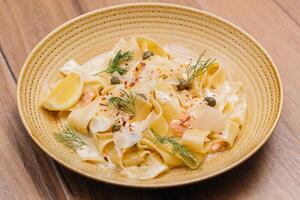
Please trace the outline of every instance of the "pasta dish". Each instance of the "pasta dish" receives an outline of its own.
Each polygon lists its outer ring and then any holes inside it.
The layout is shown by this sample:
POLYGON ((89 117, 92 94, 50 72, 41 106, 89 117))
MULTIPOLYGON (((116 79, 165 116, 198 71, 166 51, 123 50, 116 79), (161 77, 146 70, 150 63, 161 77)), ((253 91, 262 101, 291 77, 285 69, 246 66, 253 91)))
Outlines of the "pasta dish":
POLYGON ((82 161, 105 168, 113 168, 120 171, 120 174, 129 178, 143 180, 152 179, 174 168, 181 167, 196 169, 206 160, 208 155, 219 153, 232 148, 236 139, 239 135, 245 121, 246 105, 246 98, 241 82, 232 80, 223 67, 214 58, 208 58, 206 50, 201 50, 198 57, 179 61, 156 41, 144 36, 134 36, 128 39, 121 39, 112 50, 96 57, 83 64, 79 64, 72 60, 65 63, 59 70, 61 74, 61 80, 49 85, 41 102, 42 107, 51 111, 57 111, 57 115, 65 120, 65 126, 53 134, 55 139, 76 153, 82 161), (66 117, 62 117, 64 113, 66 117))

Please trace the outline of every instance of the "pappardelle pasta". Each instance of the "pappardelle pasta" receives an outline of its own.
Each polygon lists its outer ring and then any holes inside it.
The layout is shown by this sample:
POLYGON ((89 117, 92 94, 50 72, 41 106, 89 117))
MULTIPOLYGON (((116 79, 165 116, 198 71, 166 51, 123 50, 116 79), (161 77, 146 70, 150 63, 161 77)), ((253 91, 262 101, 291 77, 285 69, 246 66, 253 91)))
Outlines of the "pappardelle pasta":
POLYGON ((71 59, 60 68, 60 73, 64 76, 61 80, 51 85, 41 104, 45 109, 67 113, 66 123, 65 127, 54 134, 55 138, 67 147, 75 151, 81 160, 102 167, 119 169, 122 175, 134 179, 145 180, 154 178, 176 167, 187 167, 191 169, 197 169, 204 161, 208 155, 224 151, 232 147, 245 121, 246 103, 246 97, 243 91, 241 82, 231 80, 226 72, 215 59, 207 58, 205 49, 197 58, 179 62, 156 41, 150 38, 142 36, 134 36, 127 40, 121 39, 110 52, 100 55, 81 65, 71 59))

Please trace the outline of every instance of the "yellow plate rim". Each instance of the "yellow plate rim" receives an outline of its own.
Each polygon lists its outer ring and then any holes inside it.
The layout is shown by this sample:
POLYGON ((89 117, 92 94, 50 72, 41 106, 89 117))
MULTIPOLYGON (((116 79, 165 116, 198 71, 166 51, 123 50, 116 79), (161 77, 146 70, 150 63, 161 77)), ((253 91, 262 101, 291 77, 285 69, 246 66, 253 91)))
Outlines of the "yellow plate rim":
POLYGON ((18 79, 17 88, 17 101, 18 111, 22 121, 27 131, 36 144, 53 159, 65 167, 79 174, 92 179, 98 181, 115 185, 130 187, 135 188, 163 188, 179 186, 190 184, 197 182, 203 181, 221 174, 228 171, 233 168, 239 165, 245 161, 260 149, 271 136, 278 123, 280 116, 282 112, 283 100, 283 92, 282 81, 278 70, 274 62, 266 50, 262 47, 260 43, 255 40, 252 36, 231 22, 221 17, 215 15, 206 11, 200 10, 199 9, 181 5, 165 3, 128 3, 119 5, 107 7, 92 11, 78 16, 64 23, 52 31, 39 42, 33 49, 27 58, 22 68, 18 79), (27 68, 26 66, 36 50, 53 34, 58 31, 65 26, 81 18, 100 12, 121 8, 127 7, 131 7, 134 6, 153 6, 170 7, 187 10, 200 13, 217 19, 239 31, 242 33, 252 41, 253 41, 255 45, 263 51, 266 55, 270 61, 275 72, 279 85, 280 94, 279 109, 275 120, 273 125, 268 132, 263 140, 251 151, 247 155, 241 159, 233 163, 227 167, 221 170, 203 177, 196 178, 191 180, 180 181, 175 183, 165 183, 157 184, 139 185, 136 183, 129 183, 116 181, 108 179, 103 179, 93 176, 66 163, 54 155, 49 151, 40 143, 33 136, 29 127, 26 122, 21 105, 20 92, 21 86, 20 84, 25 72, 27 68))

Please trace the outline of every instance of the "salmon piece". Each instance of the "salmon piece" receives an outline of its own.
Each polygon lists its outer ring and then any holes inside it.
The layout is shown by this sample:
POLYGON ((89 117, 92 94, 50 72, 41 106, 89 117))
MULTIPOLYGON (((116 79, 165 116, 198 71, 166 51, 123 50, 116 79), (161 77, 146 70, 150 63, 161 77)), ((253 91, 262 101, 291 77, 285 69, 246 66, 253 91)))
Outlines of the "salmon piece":
POLYGON ((186 129, 186 126, 185 128, 180 120, 172 120, 170 124, 170 127, 173 132, 178 136, 182 136, 186 129))
POLYGON ((224 142, 219 142, 211 146, 210 150, 214 152, 220 152, 225 150, 225 146, 224 145, 223 146, 224 142))
POLYGON ((179 120, 172 120, 170 123, 170 125, 171 131, 172 129, 175 134, 176 132, 176 135, 180 136, 184 135, 183 134, 190 124, 190 122, 191 116, 187 114, 183 114, 180 118, 179 120))
POLYGON ((79 103, 80 101, 81 105, 85 106, 86 105, 92 101, 93 101, 96 96, 96 95, 93 90, 87 87, 84 87, 82 95, 80 99, 79 98, 79 103))

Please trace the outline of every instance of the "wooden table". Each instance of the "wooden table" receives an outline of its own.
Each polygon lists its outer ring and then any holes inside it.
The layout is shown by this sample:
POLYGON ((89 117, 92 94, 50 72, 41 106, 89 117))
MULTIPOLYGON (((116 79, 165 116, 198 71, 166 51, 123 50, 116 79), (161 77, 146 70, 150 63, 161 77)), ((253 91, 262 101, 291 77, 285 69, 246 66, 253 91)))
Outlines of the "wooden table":
POLYGON ((132 1, 111 0, 107 1, 95 0, 0 0, 0 39, 1 43, 0 62, 0 163, 0 199, 6 200, 11 199, 128 199, 262 199, 300 199, 300 127, 300 96, 299 92, 300 82, 300 0, 170 0, 165 0, 164 2, 191 6, 208 11, 231 21, 239 26, 256 38, 267 50, 276 63, 282 78, 284 89, 284 104, 280 122, 269 141, 254 156, 238 167, 225 174, 204 182, 188 186, 161 190, 147 190, 131 189, 113 186, 93 181, 69 171, 48 157, 30 138, 20 120, 16 105, 16 85, 19 73, 26 58, 35 45, 49 32, 66 21, 89 11, 109 6, 132 1))

